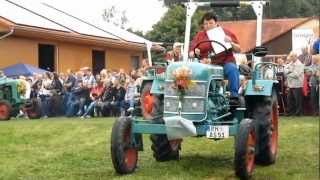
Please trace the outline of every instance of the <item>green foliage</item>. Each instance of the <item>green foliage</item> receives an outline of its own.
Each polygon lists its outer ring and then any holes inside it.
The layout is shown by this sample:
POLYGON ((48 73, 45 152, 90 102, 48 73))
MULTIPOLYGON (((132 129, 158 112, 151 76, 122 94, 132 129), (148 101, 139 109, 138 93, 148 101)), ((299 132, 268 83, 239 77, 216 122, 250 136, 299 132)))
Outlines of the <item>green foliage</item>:
POLYGON ((320 14, 320 2, 317 0, 279 0, 272 0, 270 8, 268 17, 273 18, 295 18, 300 17, 319 16, 320 14))
MULTIPOLYGON (((166 179, 182 179, 186 180, 209 179, 235 179, 233 168, 234 148, 234 139, 230 138, 226 140, 214 141, 203 138, 184 138, 182 145, 182 157, 180 161, 156 162, 152 156, 151 146, 148 134, 144 136, 144 151, 139 152, 138 168, 134 174, 122 176, 116 174, 112 165, 110 151, 110 137, 114 118, 95 118, 88 120, 84 120, 77 118, 51 118, 44 120, 13 120, 5 122, 0 122, 0 179, 9 180, 23 179, 70 180, 91 179, 131 179, 135 180, 166 179)), ((279 147, 277 160, 275 165, 267 166, 256 166, 253 177, 257 179, 273 179, 308 180, 319 179, 319 117, 307 117, 291 118, 280 118, 279 125, 279 147)))
MULTIPOLYGON (((153 26, 153 30, 148 32, 145 36, 152 41, 161 42, 166 42, 170 43, 179 42, 183 42, 184 40, 185 25, 186 17, 186 11, 184 7, 176 5, 169 9, 166 14, 162 17, 158 23, 153 26)), ((194 16, 192 22, 191 34, 194 35, 199 29, 199 21, 203 14, 203 11, 197 11, 194 16)))

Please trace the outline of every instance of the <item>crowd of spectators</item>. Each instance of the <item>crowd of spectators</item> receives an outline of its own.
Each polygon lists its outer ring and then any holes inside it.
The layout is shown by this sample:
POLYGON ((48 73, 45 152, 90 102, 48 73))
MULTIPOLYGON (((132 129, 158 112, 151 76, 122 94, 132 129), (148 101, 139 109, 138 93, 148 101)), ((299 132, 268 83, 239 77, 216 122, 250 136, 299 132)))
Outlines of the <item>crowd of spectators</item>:
MULTIPOLYGON (((292 51, 286 56, 276 58, 273 62, 277 65, 276 70, 274 75, 274 69, 262 66, 261 68, 262 74, 262 78, 267 79, 272 79, 276 78, 279 80, 280 88, 278 94, 281 96, 278 100, 282 113, 288 116, 293 116, 312 115, 319 116, 319 93, 320 85, 319 87, 320 79, 320 56, 318 48, 307 47, 300 50, 302 51, 292 51)), ((252 65, 247 60, 245 56, 238 55, 237 59, 237 63, 240 68, 242 74, 250 75, 251 68, 246 68, 252 65)), ((245 88, 247 81, 244 77, 242 77, 240 86, 239 93, 243 95, 243 89, 245 88)), ((271 61, 267 58, 262 59, 262 61, 271 61)))
MULTIPOLYGON (((26 77, 20 76, 19 79, 25 82, 24 98, 38 101, 41 109, 41 117, 44 118, 58 116, 77 117, 86 118, 104 116, 118 116, 126 114, 134 109, 136 95, 141 83, 141 77, 146 69, 147 63, 144 62, 142 68, 136 70, 132 70, 128 74, 122 69, 110 71, 112 70, 103 69, 99 74, 94 75, 89 67, 82 67, 79 71, 75 72, 69 69, 64 73, 58 74, 54 72, 47 72, 43 74, 35 74, 31 77, 26 77)), ((19 116, 26 115, 21 112, 19 116)))

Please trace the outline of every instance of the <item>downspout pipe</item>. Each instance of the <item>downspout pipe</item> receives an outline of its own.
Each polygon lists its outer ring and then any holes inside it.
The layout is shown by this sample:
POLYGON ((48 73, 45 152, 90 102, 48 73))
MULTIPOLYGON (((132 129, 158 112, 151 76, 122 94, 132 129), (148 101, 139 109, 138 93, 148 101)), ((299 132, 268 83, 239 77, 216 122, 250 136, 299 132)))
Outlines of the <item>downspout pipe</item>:
POLYGON ((2 36, 0 36, 0 40, 4 39, 9 36, 13 34, 14 32, 14 28, 10 28, 12 29, 7 33, 2 36))

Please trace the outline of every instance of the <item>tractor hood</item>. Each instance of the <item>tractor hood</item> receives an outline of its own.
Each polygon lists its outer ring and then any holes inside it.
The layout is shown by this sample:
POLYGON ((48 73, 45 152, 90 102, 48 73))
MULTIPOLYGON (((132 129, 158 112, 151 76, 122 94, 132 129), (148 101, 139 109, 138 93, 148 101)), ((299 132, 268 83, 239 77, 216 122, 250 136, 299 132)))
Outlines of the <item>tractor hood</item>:
POLYGON ((192 80, 203 81, 207 81, 212 78, 219 79, 223 79, 223 70, 222 66, 212 65, 204 64, 196 62, 172 62, 167 68, 166 75, 166 79, 169 80, 174 80, 173 72, 178 68, 182 67, 186 67, 191 70, 191 78, 192 80))

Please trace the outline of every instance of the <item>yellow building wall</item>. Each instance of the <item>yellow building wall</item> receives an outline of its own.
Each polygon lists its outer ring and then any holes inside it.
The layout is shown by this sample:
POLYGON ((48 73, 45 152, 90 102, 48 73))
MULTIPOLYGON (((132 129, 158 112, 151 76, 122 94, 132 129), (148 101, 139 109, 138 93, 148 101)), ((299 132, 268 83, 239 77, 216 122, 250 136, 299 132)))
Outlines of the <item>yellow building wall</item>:
MULTIPOLYGON (((119 49, 108 48, 107 50, 106 48, 106 65, 108 69, 113 69, 118 70, 121 68, 128 72, 132 69, 131 64, 131 56, 139 56, 140 61, 142 56, 142 52, 132 51, 125 50, 119 49)), ((142 63, 140 62, 140 64, 142 63)))
POLYGON ((61 72, 66 72, 67 69, 72 69, 73 71, 77 71, 82 67, 86 67, 84 66, 91 67, 92 65, 91 48, 86 46, 76 45, 72 44, 58 43, 56 47, 56 54, 58 54, 58 60, 56 57, 56 68, 58 65, 58 71, 61 72))
POLYGON ((23 63, 30 64, 36 66, 38 66, 38 45, 36 41, 26 39, 11 37, 10 35, 10 37, 0 40, 0 68, 1 68, 18 63, 23 63))
POLYGON ((6 32, 10 30, 7 26, 0 24, 0 32, 6 32))
POLYGON ((71 69, 77 72, 80 68, 85 66, 92 67, 92 50, 98 50, 105 51, 105 64, 107 69, 113 69, 118 70, 122 67, 127 72, 132 69, 131 66, 131 56, 139 56, 140 62, 142 55, 142 51, 132 51, 124 49, 118 49, 106 47, 96 47, 88 45, 82 45, 69 43, 49 41, 44 40, 40 39, 30 39, 18 37, 11 36, 5 39, 0 40, 0 68, 1 68, 18 63, 25 63, 33 65, 38 67, 38 44, 50 44, 55 46, 55 67, 56 71, 61 72, 66 72, 67 69, 71 69))

